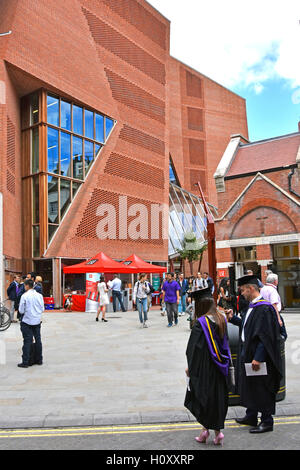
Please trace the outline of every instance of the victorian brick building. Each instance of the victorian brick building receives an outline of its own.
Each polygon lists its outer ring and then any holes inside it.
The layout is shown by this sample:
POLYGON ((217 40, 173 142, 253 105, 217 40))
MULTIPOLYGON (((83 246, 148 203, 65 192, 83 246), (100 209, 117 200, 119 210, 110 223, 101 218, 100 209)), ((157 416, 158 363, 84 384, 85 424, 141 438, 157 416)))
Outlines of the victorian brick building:
MULTIPOLYGON (((43 0, 0 0, 0 32, 12 31, 9 35, 0 37, 0 197, 2 201, 3 235, 0 241, 1 277, 7 282, 12 273, 35 270, 44 276, 46 290, 52 286, 56 300, 60 298, 62 264, 73 264, 89 257, 102 250, 114 259, 121 260, 134 253, 149 261, 166 263, 168 259, 168 239, 161 237, 152 238, 150 226, 146 237, 126 238, 122 232, 119 208, 120 196, 132 208, 139 204, 149 209, 154 204, 169 205, 169 166, 171 161, 179 183, 187 191, 195 191, 194 182, 200 181, 207 200, 213 205, 217 205, 217 193, 214 186, 213 174, 232 134, 240 133, 248 137, 245 100, 170 56, 170 22, 144 0, 66 0, 62 2, 43 0), (115 207, 117 224, 106 239, 99 239, 97 227, 102 215, 99 205, 115 207)), ((128 223, 133 215, 128 212, 128 223)), ((161 234, 160 228, 154 231, 161 234)))
POLYGON ((279 290, 285 306, 294 307, 300 305, 300 125, 299 132, 257 142, 250 143, 244 137, 237 135, 232 136, 214 176, 217 190, 219 215, 216 220, 218 273, 220 277, 228 276, 233 280, 243 275, 248 268, 265 281, 265 271, 269 269, 279 274, 279 290))

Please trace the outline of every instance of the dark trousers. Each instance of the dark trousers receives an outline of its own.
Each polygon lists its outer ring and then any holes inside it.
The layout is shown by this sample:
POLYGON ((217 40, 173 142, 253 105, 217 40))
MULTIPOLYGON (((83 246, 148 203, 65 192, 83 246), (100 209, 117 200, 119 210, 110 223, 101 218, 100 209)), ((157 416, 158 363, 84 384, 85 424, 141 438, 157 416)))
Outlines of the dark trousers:
POLYGON ((165 302, 167 312, 168 322, 170 325, 173 321, 173 318, 175 323, 178 318, 178 305, 177 303, 173 303, 165 302))
POLYGON ((116 299, 118 299, 121 309, 124 313, 126 311, 122 300, 122 295, 120 291, 116 291, 114 290, 112 291, 113 303, 113 311, 116 312, 116 299))
MULTIPOLYGON (((261 412, 261 421, 263 424, 272 426, 274 421, 272 415, 268 412, 263 410, 261 412)), ((247 417, 252 418, 256 418, 256 420, 258 416, 258 412, 257 410, 249 409, 249 407, 246 411, 246 413, 247 417)))
POLYGON ((21 321, 21 330, 23 337, 23 350, 22 360, 23 364, 29 365, 31 348, 32 343, 34 337, 35 341, 36 357, 37 362, 43 362, 42 351, 41 334, 40 332, 41 328, 41 324, 35 325, 29 325, 21 321))

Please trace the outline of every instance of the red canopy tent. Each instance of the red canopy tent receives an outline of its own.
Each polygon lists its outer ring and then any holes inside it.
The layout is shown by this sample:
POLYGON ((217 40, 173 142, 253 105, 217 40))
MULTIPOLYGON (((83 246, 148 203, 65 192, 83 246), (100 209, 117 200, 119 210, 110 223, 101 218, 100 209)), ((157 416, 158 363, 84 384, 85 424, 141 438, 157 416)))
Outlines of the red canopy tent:
POLYGON ((126 266, 132 270, 127 272, 140 273, 159 273, 161 274, 167 271, 166 267, 159 266, 148 263, 142 260, 141 258, 134 254, 133 254, 120 264, 124 266, 126 266))
POLYGON ((100 252, 92 258, 87 261, 74 265, 70 266, 64 266, 62 271, 66 274, 67 273, 101 273, 132 273, 138 271, 131 270, 130 266, 127 266, 122 263, 117 262, 103 253, 104 252, 100 252))

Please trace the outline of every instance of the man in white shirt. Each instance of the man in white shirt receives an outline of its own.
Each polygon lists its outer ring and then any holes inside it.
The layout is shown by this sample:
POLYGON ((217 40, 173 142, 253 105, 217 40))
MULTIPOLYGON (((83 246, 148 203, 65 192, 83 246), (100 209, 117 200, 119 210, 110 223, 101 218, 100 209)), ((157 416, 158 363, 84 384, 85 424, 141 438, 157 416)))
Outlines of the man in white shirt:
POLYGON ((272 304, 277 314, 279 324, 282 326, 282 321, 280 317, 280 313, 282 308, 280 295, 279 294, 277 289, 278 283, 278 278, 277 274, 273 273, 269 273, 266 280, 266 285, 261 289, 260 293, 262 297, 263 298, 272 304))
POLYGON ((126 310, 123 303, 121 291, 122 283, 123 282, 119 279, 117 274, 115 274, 113 280, 108 282, 108 286, 112 289, 113 305, 113 311, 116 312, 116 299, 118 299, 121 309, 124 313, 126 310))
POLYGON ((202 279, 202 275, 199 271, 197 274, 197 278, 193 281, 193 291, 201 290, 202 289, 206 289, 208 286, 207 280, 203 278, 202 279))
POLYGON ((29 367, 31 349, 34 337, 35 341, 35 361, 38 365, 42 365, 43 361, 42 352, 42 347, 40 330, 41 326, 41 318, 44 311, 44 305, 43 296, 34 289, 34 284, 33 280, 29 279, 24 282, 25 288, 25 292, 20 299, 19 311, 22 316, 21 325, 21 330, 23 337, 23 348, 22 363, 18 364, 18 367, 27 368, 29 367))

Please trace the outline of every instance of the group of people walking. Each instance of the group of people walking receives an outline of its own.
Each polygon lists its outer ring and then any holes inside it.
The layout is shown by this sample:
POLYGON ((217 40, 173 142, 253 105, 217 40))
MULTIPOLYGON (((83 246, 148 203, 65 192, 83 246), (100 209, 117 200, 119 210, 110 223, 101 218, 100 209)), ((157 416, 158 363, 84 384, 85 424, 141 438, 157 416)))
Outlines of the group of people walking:
POLYGON ((241 398, 241 405, 246 408, 245 416, 236 420, 238 424, 250 426, 250 434, 256 434, 273 431, 273 417, 275 410, 276 397, 282 376, 281 345, 287 337, 283 319, 280 315, 281 307, 277 290, 278 278, 276 274, 269 273, 265 287, 253 274, 248 274, 238 280, 239 295, 245 300, 239 315, 226 305, 217 307, 209 289, 199 290, 192 294, 195 300, 195 320, 186 351, 188 365, 186 372, 188 379, 188 387, 185 399, 185 405, 204 428, 196 439, 200 443, 207 443, 212 429, 215 433, 214 445, 223 444, 224 437, 223 430, 228 407, 228 388, 230 384, 229 368, 232 363, 227 331, 227 321, 239 326, 239 345, 235 381, 236 390, 241 398), (261 413, 260 424, 258 420, 258 413, 261 413))

